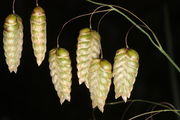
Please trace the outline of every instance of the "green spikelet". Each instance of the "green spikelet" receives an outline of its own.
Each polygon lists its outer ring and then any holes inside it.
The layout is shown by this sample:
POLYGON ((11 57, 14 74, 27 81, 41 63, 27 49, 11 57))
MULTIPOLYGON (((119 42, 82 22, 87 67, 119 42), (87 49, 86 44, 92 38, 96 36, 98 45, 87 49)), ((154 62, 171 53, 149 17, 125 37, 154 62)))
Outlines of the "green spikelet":
POLYGON ((39 7, 34 8, 33 12, 32 13, 30 21, 31 27, 31 36, 32 44, 34 51, 34 55, 35 55, 38 66, 40 66, 45 57, 46 47, 46 41, 47 43, 46 36, 46 18, 45 13, 43 9, 44 8, 42 8, 38 6, 39 7))
POLYGON ((60 99, 60 103, 62 104, 65 100, 70 101, 71 97, 70 98, 71 86, 72 82, 71 81, 72 76, 71 71, 72 70, 71 65, 71 61, 69 56, 69 52, 66 49, 62 48, 57 48, 59 49, 52 49, 49 53, 49 64, 50 72, 55 89, 57 92, 58 96, 60 99))
POLYGON ((99 58, 100 50, 100 35, 96 32, 92 30, 89 29, 89 28, 85 28, 81 30, 79 35, 78 38, 78 42, 77 49, 76 54, 77 52, 77 59, 76 57, 77 62, 78 76, 79 80, 79 84, 82 84, 84 81, 86 85, 89 89, 88 80, 88 73, 90 65, 91 62, 93 58, 99 58))
POLYGON ((117 50, 114 61, 113 69, 113 73, 115 89, 115 98, 122 97, 125 102, 128 100, 126 99, 130 97, 137 74, 139 65, 139 56, 137 52, 135 50, 131 49, 122 48, 122 49, 117 50))
POLYGON ((4 52, 5 52, 6 62, 8 66, 8 68, 10 72, 15 72, 16 74, 18 66, 20 65, 20 61, 22 49, 23 41, 23 28, 22 19, 16 14, 10 14, 10 15, 6 17, 4 25, 3 36, 4 52))
POLYGON ((110 87, 111 82, 112 74, 111 70, 112 68, 111 64, 106 60, 94 59, 93 60, 90 67, 88 81, 89 79, 89 86, 90 94, 92 102, 92 106, 93 108, 98 107, 101 112, 105 111, 104 110, 104 107, 105 103, 110 87))

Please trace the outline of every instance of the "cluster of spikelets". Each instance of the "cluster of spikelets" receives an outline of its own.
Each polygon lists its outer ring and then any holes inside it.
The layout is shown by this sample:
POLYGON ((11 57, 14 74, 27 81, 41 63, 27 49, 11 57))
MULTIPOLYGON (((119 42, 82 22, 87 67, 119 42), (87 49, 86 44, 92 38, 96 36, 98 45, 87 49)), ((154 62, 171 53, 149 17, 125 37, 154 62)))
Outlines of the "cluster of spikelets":
MULTIPOLYGON (((139 64, 139 56, 137 52, 132 49, 124 48, 117 50, 114 61, 113 70, 111 63, 104 59, 99 58, 102 51, 101 48, 101 38, 98 32, 95 31, 88 28, 85 28, 80 31, 78 38, 77 49, 76 53, 77 55, 76 59, 77 63, 77 73, 79 81, 79 84, 85 83, 86 86, 89 90, 93 108, 98 107, 101 112, 103 112, 106 101, 107 96, 110 89, 111 81, 112 77, 114 77, 115 95, 116 99, 120 97, 126 102, 130 95, 137 75, 139 64)), ((65 100, 70 101, 71 99, 70 92, 71 94, 72 74, 72 70, 71 61, 69 53, 66 49, 62 48, 53 48, 49 53, 49 65, 50 73, 54 87, 60 100, 61 105, 65 100)), ((23 46, 23 26, 21 17, 19 16, 13 11, 13 13, 6 17, 4 25, 3 36, 4 51, 8 68, 10 72, 17 72, 17 69, 20 64, 20 60, 23 46)), ((38 66, 41 65, 45 57, 47 40, 46 39, 46 18, 45 11, 38 5, 33 9, 30 20, 31 30, 31 35, 32 45, 38 66)))
MULTIPOLYGON (((95 31, 88 28, 83 28, 80 32, 78 37, 77 50, 77 72, 79 80, 79 84, 85 83, 90 92, 90 96, 92 101, 92 108, 98 107, 103 113, 104 107, 111 83, 111 78, 114 77, 115 94, 115 98, 122 97, 125 103, 130 96, 137 74, 139 63, 138 64, 139 58, 138 54, 135 50, 124 48, 120 49, 116 52, 112 73, 112 65, 108 61, 99 58, 101 51, 101 38, 99 34, 95 31)), ((49 63, 50 73, 52 77, 52 81, 60 99, 61 105, 65 100, 70 101, 71 97, 70 98, 72 80, 71 82, 72 75, 71 70, 72 72, 71 62, 68 51, 63 48, 54 48, 49 53, 49 63)), ((23 41, 23 28, 22 19, 16 14, 10 14, 5 20, 4 26, 3 37, 4 48, 6 60, 8 67, 10 72, 17 72, 17 69, 20 63, 23 41)), ((37 63, 39 66, 45 58, 46 46, 46 17, 44 11, 41 7, 38 6, 33 10, 30 22, 31 24, 31 32, 32 44, 37 63)))
MULTIPOLYGON (((117 50, 114 61, 113 70, 111 63, 106 60, 99 58, 101 50, 100 35, 95 31, 88 28, 81 29, 78 38, 77 49, 76 53, 77 53, 76 61, 77 59, 77 67, 78 71, 77 72, 79 80, 79 84, 85 83, 85 84, 89 90, 93 108, 98 107, 101 112, 103 112, 107 97, 110 89, 111 81, 112 77, 114 77, 115 95, 116 99, 120 97, 126 102, 130 96, 137 74, 139 65, 138 60, 139 62, 139 57, 136 51, 132 49, 124 48, 117 50)), ((65 100, 70 101, 71 83, 72 74, 71 72, 72 68, 71 67, 71 63, 68 51, 62 48, 52 49, 49 53, 49 63, 50 73, 52 77, 52 81, 62 104, 65 100)))
MULTIPOLYGON (((15 72, 16 74, 19 64, 20 66, 20 60, 23 47, 23 25, 22 20, 20 16, 14 13, 9 15, 8 15, 5 20, 3 34, 4 54, 5 52, 6 61, 8 68, 10 72, 15 72)), ((37 64, 40 65, 44 59, 46 50, 46 18, 44 10, 40 7, 38 6, 33 10, 30 21, 31 25, 31 35, 34 52, 34 56, 35 55, 37 60, 37 64)))
POLYGON ((80 84, 84 82, 89 89, 92 102, 92 106, 93 108, 98 107, 101 112, 103 112, 106 99, 110 88, 111 82, 111 78, 114 77, 115 94, 115 98, 122 97, 125 102, 127 101, 127 98, 129 98, 137 75, 139 65, 138 60, 139 62, 139 57, 137 52, 135 50, 126 48, 119 49, 116 53, 114 61, 113 69, 113 73, 111 64, 107 60, 99 59, 99 55, 101 50, 100 35, 96 32, 88 28, 86 28, 81 30, 78 38, 77 53, 77 65, 79 82, 80 84))

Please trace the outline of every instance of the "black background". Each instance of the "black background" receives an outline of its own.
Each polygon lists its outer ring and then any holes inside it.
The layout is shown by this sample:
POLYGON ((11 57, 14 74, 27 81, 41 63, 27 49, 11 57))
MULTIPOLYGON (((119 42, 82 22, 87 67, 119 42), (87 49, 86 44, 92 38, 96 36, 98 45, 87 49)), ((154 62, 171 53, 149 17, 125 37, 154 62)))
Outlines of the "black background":
MULTIPOLYGON (((85 27, 89 27, 89 16, 80 18, 69 23, 64 29, 60 37, 60 47, 63 47, 69 50, 72 61, 73 71, 71 99, 70 103, 66 102, 61 106, 53 86, 49 72, 48 55, 49 50, 56 47, 56 41, 57 35, 63 24, 70 19, 81 14, 92 12, 97 6, 87 2, 84 0, 39 0, 39 5, 45 9, 47 18, 47 50, 45 59, 40 67, 37 66, 33 53, 30 36, 30 26, 29 21, 31 12, 35 6, 35 0, 16 0, 15 7, 16 13, 22 17, 24 28, 24 41, 21 62, 17 74, 9 73, 3 52, 3 25, 5 17, 12 12, 12 0, 1 0, 0 3, 0 120, 39 120, 43 119, 52 120, 88 120, 92 119, 92 113, 91 102, 87 88, 83 85, 78 86, 78 81, 76 73, 76 46, 79 30, 85 27)), ((130 33, 128 39, 129 46, 137 51, 140 56, 140 64, 139 71, 136 82, 133 89, 131 99, 141 99, 159 102, 168 102, 179 107, 180 101, 175 102, 178 98, 179 93, 176 96, 173 91, 174 85, 179 86, 179 74, 169 63, 167 59, 151 44, 148 38, 137 29, 133 29, 130 33), (175 72, 174 73, 171 78, 171 72, 175 72), (177 83, 173 82, 174 80, 178 81, 177 83)), ((151 27, 158 37, 166 52, 169 44, 168 40, 172 42, 173 47, 171 52, 174 54, 174 59, 177 64, 180 64, 178 55, 180 51, 179 45, 180 33, 179 26, 180 28, 179 17, 180 9, 178 4, 178 0, 164 1, 166 0, 110 0, 112 1, 101 0, 100 2, 115 4, 125 7, 134 13, 142 19, 151 27), (166 39, 169 34, 171 39, 166 39), (166 16, 170 20, 167 22, 166 16), (169 25, 168 29, 165 28, 169 25)), ((102 39, 102 43, 104 59, 109 60, 112 64, 116 50, 125 46, 124 41, 126 33, 132 24, 120 15, 114 12, 112 12, 105 17, 100 26, 100 32, 102 39)), ((110 106, 106 106, 103 114, 96 109, 94 113, 97 120, 121 119, 121 118, 129 103, 110 106)), ((153 105, 142 103, 133 103, 132 105, 126 113, 123 120, 125 120, 138 114, 152 110, 153 105)), ((154 117, 155 120, 176 120, 175 114, 169 113, 163 113, 154 117)), ((122 99, 115 100, 114 96, 113 85, 112 85, 106 102, 112 102, 122 100, 122 99)), ((92 20, 92 25, 93 29, 97 29, 97 23, 99 19, 103 14, 96 14, 92 20)), ((146 117, 137 118, 137 120, 144 120, 146 117)), ((178 86, 176 91, 179 92, 178 86)))

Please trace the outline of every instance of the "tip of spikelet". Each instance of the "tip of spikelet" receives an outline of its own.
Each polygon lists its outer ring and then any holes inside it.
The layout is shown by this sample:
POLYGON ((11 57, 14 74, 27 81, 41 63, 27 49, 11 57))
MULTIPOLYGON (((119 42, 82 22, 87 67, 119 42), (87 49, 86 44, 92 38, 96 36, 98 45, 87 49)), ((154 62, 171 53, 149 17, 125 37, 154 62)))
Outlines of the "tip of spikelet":
POLYGON ((14 73, 13 72, 16 74, 17 73, 17 69, 13 68, 9 68, 10 73, 14 73))
POLYGON ((104 110, 104 106, 98 106, 98 108, 103 114, 104 110))
POLYGON ((64 99, 66 98, 61 98, 60 101, 61 106, 64 102, 66 100, 64 99))
POLYGON ((70 101, 70 97, 66 98, 62 97, 61 96, 60 101, 61 106, 65 101, 66 99, 69 103, 70 101))
POLYGON ((37 65, 40 66, 42 62, 41 60, 37 60, 37 65))
POLYGON ((126 96, 122 96, 122 98, 126 104, 127 101, 127 97, 126 96))

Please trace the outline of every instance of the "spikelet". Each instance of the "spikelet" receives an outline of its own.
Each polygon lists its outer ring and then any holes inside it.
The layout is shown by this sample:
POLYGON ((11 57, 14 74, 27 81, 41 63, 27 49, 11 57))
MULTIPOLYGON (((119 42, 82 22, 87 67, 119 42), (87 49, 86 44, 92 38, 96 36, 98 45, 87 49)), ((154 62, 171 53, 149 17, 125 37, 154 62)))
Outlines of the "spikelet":
POLYGON ((16 74, 18 66, 20 65, 20 61, 22 49, 23 41, 23 28, 22 19, 16 14, 10 14, 10 15, 6 17, 4 25, 3 36, 4 52, 5 52, 6 62, 8 66, 8 68, 10 72, 15 72, 16 74))
POLYGON ((71 65, 71 61, 69 56, 69 52, 66 49, 62 48, 57 48, 59 49, 52 49, 49 53, 49 64, 50 72, 55 89, 57 92, 58 96, 60 99, 60 103, 62 104, 65 100, 70 101, 71 97, 70 98, 71 86, 72 82, 71 81, 72 76, 71 71, 72 70, 71 65))
POLYGON ((106 60, 94 59, 93 60, 91 64, 88 77, 89 82, 89 86, 90 94, 92 102, 92 106, 93 108, 98 107, 101 112, 105 111, 104 110, 104 107, 105 103, 110 87, 111 82, 112 74, 111 70, 112 68, 111 64, 106 60))
POLYGON ((137 75, 139 64, 139 56, 137 52, 135 50, 131 49, 122 48, 122 49, 117 50, 114 61, 113 69, 113 73, 115 89, 115 98, 122 97, 122 98, 126 103, 127 99, 128 98, 129 98, 137 75))
POLYGON ((89 88, 88 81, 88 73, 90 65, 91 62, 93 58, 99 58, 100 50, 100 35, 96 32, 88 28, 83 28, 85 29, 80 30, 80 33, 78 37, 78 42, 77 49, 76 54, 77 52, 77 59, 76 57, 77 62, 78 76, 79 80, 79 84, 82 84, 84 81, 88 89, 89 88))
POLYGON ((46 36, 46 18, 45 13, 43 9, 44 8, 42 8, 38 6, 39 7, 34 8, 34 9, 31 16, 30 20, 31 28, 31 36, 32 44, 34 51, 34 55, 35 55, 38 66, 40 66, 45 57, 46 49, 46 41, 47 43, 46 36))

